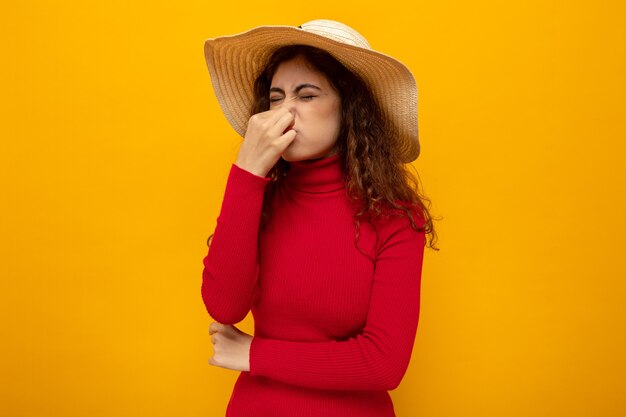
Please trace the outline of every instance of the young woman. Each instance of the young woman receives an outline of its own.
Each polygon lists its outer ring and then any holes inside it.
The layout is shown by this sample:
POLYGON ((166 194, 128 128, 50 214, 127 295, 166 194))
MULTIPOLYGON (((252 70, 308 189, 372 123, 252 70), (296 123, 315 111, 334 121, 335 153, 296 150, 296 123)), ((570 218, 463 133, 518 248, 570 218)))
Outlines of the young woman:
POLYGON ((401 62, 371 49, 365 38, 349 27, 330 20, 315 20, 298 27, 264 26, 238 35, 206 40, 205 55, 218 101, 231 125, 244 138, 236 161, 231 167, 219 216, 203 262, 202 299, 213 320, 209 329, 214 350, 210 365, 241 371, 228 404, 226 416, 365 416, 388 417, 396 415, 388 391, 397 388, 408 366, 418 325, 423 254, 428 234, 433 250, 436 236, 425 198, 419 194, 419 183, 405 165, 417 158, 420 150, 417 131, 417 92, 413 76, 401 62), (255 321, 254 337, 232 326, 244 319, 251 310, 255 321))

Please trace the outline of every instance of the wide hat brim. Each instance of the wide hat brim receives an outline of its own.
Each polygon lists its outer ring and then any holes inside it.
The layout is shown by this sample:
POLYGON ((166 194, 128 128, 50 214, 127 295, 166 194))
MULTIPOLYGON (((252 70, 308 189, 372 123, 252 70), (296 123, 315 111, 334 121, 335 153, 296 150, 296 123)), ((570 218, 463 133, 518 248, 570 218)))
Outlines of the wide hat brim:
POLYGON ((205 40, 204 51, 215 94, 220 106, 228 121, 238 134, 244 137, 246 131, 253 99, 253 89, 254 81, 266 64, 271 54, 279 47, 298 44, 312 46, 325 50, 350 70, 362 77, 372 90, 380 105, 385 116, 393 122, 399 134, 398 151, 403 162, 407 163, 416 159, 420 152, 417 116, 417 86, 411 71, 397 59, 371 49, 367 46, 360 46, 349 44, 339 36, 334 39, 307 31, 299 27, 285 26, 261 26, 236 35, 224 36, 205 40))

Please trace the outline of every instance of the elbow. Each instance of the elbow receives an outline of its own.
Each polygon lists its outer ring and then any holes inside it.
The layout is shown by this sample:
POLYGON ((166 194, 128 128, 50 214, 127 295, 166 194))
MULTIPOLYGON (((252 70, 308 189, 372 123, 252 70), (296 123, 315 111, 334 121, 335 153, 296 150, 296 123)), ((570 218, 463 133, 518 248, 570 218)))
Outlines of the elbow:
POLYGON ((402 377, 398 378, 393 378, 391 379, 387 382, 385 390, 390 391, 394 390, 399 386, 402 379, 402 377))
POLYGON ((224 297, 215 297, 212 292, 208 291, 207 292, 203 286, 202 293, 202 297, 205 308, 209 315, 216 321, 222 324, 228 325, 229 324, 236 324, 244 320, 248 313, 249 309, 242 308, 239 306, 230 305, 224 297))
POLYGON ((396 359, 397 360, 386 360, 386 366, 381 367, 381 372, 379 372, 376 379, 377 379, 381 389, 388 391, 396 390, 400 384, 408 368, 408 361, 396 359))
POLYGON ((209 285, 207 280, 204 280, 201 289, 201 296, 207 313, 216 321, 222 324, 237 324, 245 319, 250 309, 250 305, 241 301, 237 302, 209 285))
POLYGON ((225 325, 234 325, 244 320, 248 313, 241 314, 236 312, 227 312, 215 310, 216 311, 209 311, 209 314, 215 321, 225 325))
POLYGON ((364 335, 364 340, 368 342, 368 346, 361 350, 368 352, 366 356, 366 365, 369 370, 369 386, 367 389, 391 391, 397 389, 404 377, 408 368, 412 352, 413 344, 408 344, 401 342, 388 344, 384 343, 379 343, 377 338, 364 335))
POLYGON ((389 391, 395 390, 399 385, 403 377, 394 375, 383 375, 378 378, 378 386, 377 388, 382 390, 389 391))

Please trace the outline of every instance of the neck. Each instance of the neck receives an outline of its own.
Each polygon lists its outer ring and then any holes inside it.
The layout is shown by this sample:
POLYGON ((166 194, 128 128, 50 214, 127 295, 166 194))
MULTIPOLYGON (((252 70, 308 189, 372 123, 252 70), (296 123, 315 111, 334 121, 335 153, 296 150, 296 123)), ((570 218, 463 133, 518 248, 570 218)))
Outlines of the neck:
POLYGON ((287 174, 286 182, 290 188, 306 193, 319 194, 327 193, 345 188, 343 171, 341 165, 341 159, 339 153, 328 157, 311 160, 289 162, 290 168, 287 174))

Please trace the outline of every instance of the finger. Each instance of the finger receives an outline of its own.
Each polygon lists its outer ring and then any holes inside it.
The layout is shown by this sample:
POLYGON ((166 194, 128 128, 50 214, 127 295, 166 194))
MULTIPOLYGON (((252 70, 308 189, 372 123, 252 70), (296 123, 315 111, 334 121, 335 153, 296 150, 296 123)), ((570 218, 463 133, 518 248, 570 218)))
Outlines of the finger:
POLYGON ((290 111, 285 107, 281 107, 276 109, 272 109, 262 112, 260 112, 252 116, 256 116, 259 120, 263 120, 273 124, 285 114, 290 111))
POLYGON ((220 330, 220 334, 227 338, 232 336, 237 328, 232 325, 224 325, 221 331, 220 330))
POLYGON ((282 134, 279 138, 279 140, 281 144, 279 152, 281 156, 282 155, 295 139, 297 135, 296 131, 292 129, 291 129, 282 134))
POLYGON ((288 129, 281 137, 281 141, 284 141, 286 146, 285 147, 285 148, 291 144, 295 138, 297 134, 298 133, 294 130, 292 129, 288 129))
POLYGON ((209 333, 210 335, 215 333, 221 330, 222 326, 221 324, 217 322, 214 322, 210 324, 209 329, 209 333))
POLYGON ((265 112, 268 116, 268 117, 277 119, 284 115, 284 114, 291 113, 291 112, 287 106, 281 106, 281 107, 274 109, 269 110, 265 112))
POLYGON ((224 327, 224 332, 222 332, 226 337, 230 336, 231 338, 235 338, 240 335, 244 333, 242 331, 234 325, 228 325, 224 327))
POLYGON ((284 134, 286 129, 292 125, 294 120, 294 115, 290 112, 288 110, 288 112, 281 116, 276 122, 273 127, 275 131, 275 133, 280 135, 284 134))

